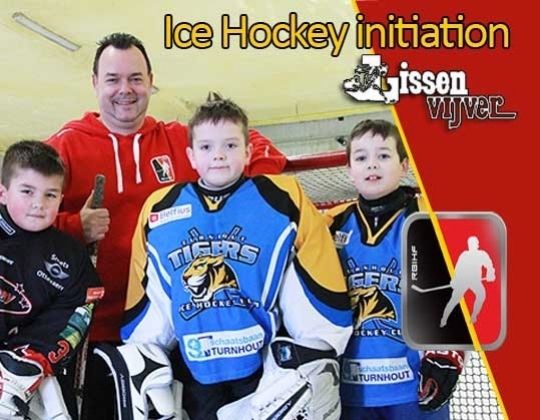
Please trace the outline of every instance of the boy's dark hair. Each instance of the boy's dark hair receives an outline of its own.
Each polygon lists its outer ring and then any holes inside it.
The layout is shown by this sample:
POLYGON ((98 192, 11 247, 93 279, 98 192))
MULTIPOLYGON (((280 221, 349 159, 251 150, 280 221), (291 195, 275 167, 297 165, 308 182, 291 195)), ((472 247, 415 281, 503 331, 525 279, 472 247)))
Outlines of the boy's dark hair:
POLYGON ((133 35, 125 33, 114 33, 108 35, 98 42, 98 47, 96 51, 93 63, 93 74, 97 76, 98 74, 98 70, 99 60, 103 52, 108 46, 112 46, 117 49, 126 50, 132 47, 135 47, 139 49, 143 55, 147 65, 148 73, 149 75, 151 72, 151 64, 143 43, 133 35))
POLYGON ((374 120, 367 119, 360 122, 353 128, 346 144, 347 163, 350 165, 351 144, 354 139, 360 137, 369 132, 370 132, 374 135, 380 135, 383 139, 387 139, 389 137, 393 137, 396 141, 396 147, 400 162, 407 158, 407 154, 401 137, 399 131, 395 125, 385 120, 380 119, 374 120))
POLYGON ((193 146, 193 137, 192 135, 194 127, 205 122, 210 122, 216 124, 222 121, 230 121, 240 125, 247 145, 248 139, 248 117, 242 108, 229 99, 223 99, 218 93, 210 92, 207 97, 207 101, 198 107, 188 124, 189 128, 189 145, 193 146))
POLYGON ((17 169, 31 169, 45 176, 52 176, 56 175, 64 177, 65 173, 65 167, 60 157, 55 149, 48 145, 42 142, 33 140, 23 140, 11 145, 7 150, 4 156, 1 173, 1 182, 5 187, 9 187, 10 182, 17 169))

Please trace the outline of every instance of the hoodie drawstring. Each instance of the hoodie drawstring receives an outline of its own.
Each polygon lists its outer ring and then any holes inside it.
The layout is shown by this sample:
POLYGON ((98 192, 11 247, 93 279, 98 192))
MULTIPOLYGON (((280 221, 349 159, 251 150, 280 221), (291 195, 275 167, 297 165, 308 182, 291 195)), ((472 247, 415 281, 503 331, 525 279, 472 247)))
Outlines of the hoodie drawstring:
POLYGON ((115 166, 117 182, 117 191, 119 194, 123 192, 123 177, 120 162, 118 146, 118 141, 115 136, 111 133, 109 133, 109 136, 112 141, 113 148, 114 152, 115 162, 115 166))
POLYGON ((142 181, 140 169, 140 150, 139 141, 142 136, 142 134, 141 133, 137 133, 134 137, 133 142, 133 155, 136 167, 136 171, 135 180, 136 184, 140 184, 142 181))
MULTIPOLYGON (((115 164, 116 175, 117 181, 117 190, 118 194, 123 193, 124 189, 123 184, 123 175, 120 160, 118 142, 117 138, 110 132, 108 135, 112 142, 114 152, 115 164)), ((133 155, 136 167, 135 181, 138 185, 142 182, 142 178, 140 168, 140 147, 139 142, 142 135, 141 133, 137 133, 133 139, 133 155)))

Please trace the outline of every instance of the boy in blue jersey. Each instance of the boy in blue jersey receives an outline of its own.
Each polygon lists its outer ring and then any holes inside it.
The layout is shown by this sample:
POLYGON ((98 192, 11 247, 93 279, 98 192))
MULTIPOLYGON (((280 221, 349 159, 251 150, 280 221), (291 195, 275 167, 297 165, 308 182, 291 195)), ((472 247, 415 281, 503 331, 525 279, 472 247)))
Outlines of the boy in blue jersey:
POLYGON ((347 281, 354 312, 353 335, 342 360, 341 393, 343 409, 342 419, 402 419, 443 420, 449 417, 448 401, 463 365, 463 353, 442 351, 421 353, 408 347, 404 341, 401 331, 401 230, 406 217, 411 213, 422 209, 423 204, 413 188, 400 186, 401 179, 408 171, 408 162, 403 142, 395 125, 383 120, 365 120, 356 125, 352 131, 347 144, 348 168, 349 174, 359 194, 358 200, 335 207, 327 213, 338 252, 347 281))
POLYGON ((199 182, 169 186, 152 194, 143 207, 134 236, 125 324, 121 331, 125 343, 154 343, 167 350, 179 347, 179 378, 184 386, 183 404, 191 419, 237 418, 264 419, 277 411, 290 416, 309 415, 314 419, 338 419, 340 415, 338 356, 342 354, 352 332, 349 300, 338 257, 323 219, 293 178, 284 176, 245 177, 242 172, 250 157, 247 133, 248 121, 244 111, 232 102, 220 98, 201 105, 190 122, 190 146, 187 151, 190 162, 200 175, 199 182))

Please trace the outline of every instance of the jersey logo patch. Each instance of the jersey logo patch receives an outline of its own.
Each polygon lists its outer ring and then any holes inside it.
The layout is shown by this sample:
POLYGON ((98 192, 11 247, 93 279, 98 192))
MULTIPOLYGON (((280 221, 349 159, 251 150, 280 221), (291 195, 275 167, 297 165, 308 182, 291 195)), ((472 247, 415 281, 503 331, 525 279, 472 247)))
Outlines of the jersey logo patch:
POLYGON ((69 275, 63 271, 63 270, 62 266, 58 263, 55 262, 51 263, 47 261, 44 261, 44 264, 47 271, 52 277, 61 280, 63 280, 69 277, 69 275))
POLYGON ((0 261, 3 262, 4 262, 11 266, 12 265, 14 264, 14 261, 1 254, 0 255, 0 261))
POLYGON ((173 168, 170 157, 167 155, 162 155, 151 159, 151 164, 154 172, 159 183, 166 183, 174 181, 175 177, 173 168))
POLYGON ((242 357, 260 352, 264 344, 265 333, 261 326, 258 325, 244 329, 232 331, 228 330, 224 331, 209 331, 202 334, 184 334, 182 338, 188 360, 200 362, 209 360, 242 357))
POLYGON ((15 234, 15 231, 7 221, 0 215, 0 227, 7 235, 11 236, 15 234))
POLYGON ((349 244, 352 233, 352 230, 348 231, 350 232, 336 231, 334 234, 334 239, 335 245, 337 249, 340 249, 349 244))
POLYGON ((32 309, 32 305, 25 293, 24 287, 21 283, 14 284, 2 276, 0 276, 0 313, 5 313, 17 315, 24 315, 29 313, 32 309))
POLYGON ((225 263, 223 255, 208 255, 195 258, 184 271, 182 277, 184 288, 191 296, 191 302, 180 305, 179 312, 184 319, 189 319, 206 309, 211 308, 223 308, 240 307, 250 309, 254 307, 259 307, 260 303, 247 298, 239 293, 239 287, 236 275, 231 267, 225 263), (218 291, 221 296, 217 297, 218 291))
POLYGON ((105 291, 104 287, 89 287, 87 290, 86 299, 86 304, 96 302, 102 299, 105 293, 105 291))
POLYGON ((354 319, 354 328, 357 329, 366 321, 377 318, 382 319, 396 320, 396 312, 390 299, 376 286, 371 286, 369 287, 362 287, 351 290, 349 294, 351 298, 352 305, 355 312, 354 319))
POLYGON ((217 256, 201 256, 195 259, 186 269, 183 274, 183 279, 184 285, 191 295, 194 302, 210 301, 218 290, 225 288, 231 288, 238 289, 238 285, 235 274, 230 266, 225 263, 223 256, 219 255, 217 256))
POLYGON ((189 218, 192 216, 192 207, 190 203, 185 205, 177 206, 166 209, 158 212, 154 212, 150 213, 148 220, 149 226, 152 229, 166 223, 178 220, 189 218))

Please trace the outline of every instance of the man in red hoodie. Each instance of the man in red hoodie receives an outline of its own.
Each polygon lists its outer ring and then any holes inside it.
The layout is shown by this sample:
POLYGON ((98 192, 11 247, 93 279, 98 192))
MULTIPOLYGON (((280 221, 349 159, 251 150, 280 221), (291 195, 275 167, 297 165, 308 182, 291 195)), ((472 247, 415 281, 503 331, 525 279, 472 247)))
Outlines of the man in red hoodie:
MULTIPOLYGON (((131 239, 141 206, 149 194, 162 186, 176 182, 197 180, 197 175, 187 160, 188 127, 178 122, 164 123, 146 115, 152 87, 153 77, 150 61, 141 41, 129 34, 115 33, 104 38, 99 44, 94 58, 92 81, 99 104, 100 113, 88 112, 79 120, 71 121, 46 141, 59 152, 67 167, 67 176, 62 211, 57 218, 57 227, 88 243, 100 240, 97 270, 106 289, 105 297, 95 315, 90 335, 90 342, 118 342, 125 300, 131 251, 131 239), (103 209, 90 209, 93 181, 97 172, 106 175, 105 199, 103 209)), ((251 162, 246 171, 247 175, 281 173, 287 160, 268 139, 252 129, 249 134, 252 150, 251 162)), ((105 405, 95 398, 104 393, 99 370, 94 368, 96 362, 90 354, 85 401, 90 418, 107 419, 109 414, 96 411, 105 405), (97 387, 97 395, 93 395, 94 383, 97 387)))

